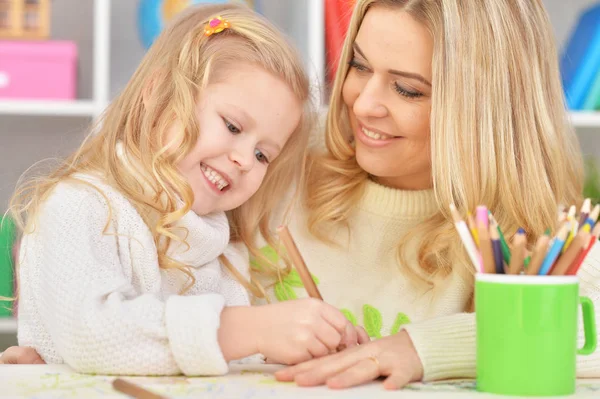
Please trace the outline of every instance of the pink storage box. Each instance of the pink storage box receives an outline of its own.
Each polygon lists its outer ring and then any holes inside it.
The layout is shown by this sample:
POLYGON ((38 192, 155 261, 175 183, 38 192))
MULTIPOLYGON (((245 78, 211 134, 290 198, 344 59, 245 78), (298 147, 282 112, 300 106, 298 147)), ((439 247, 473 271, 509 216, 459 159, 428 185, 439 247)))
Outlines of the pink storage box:
POLYGON ((65 41, 0 41, 0 99, 7 99, 68 100, 75 99, 76 95, 77 69, 77 48, 75 42, 65 41))

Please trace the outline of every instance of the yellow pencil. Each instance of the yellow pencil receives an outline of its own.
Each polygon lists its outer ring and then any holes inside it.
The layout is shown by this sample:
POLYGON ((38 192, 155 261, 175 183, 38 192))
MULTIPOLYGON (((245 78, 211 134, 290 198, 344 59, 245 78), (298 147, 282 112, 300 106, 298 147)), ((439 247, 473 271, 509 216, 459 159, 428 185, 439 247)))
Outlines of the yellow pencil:
POLYGON ((467 214, 467 223, 472 236, 475 244, 478 248, 479 246, 479 237, 477 228, 474 221, 473 215, 469 212, 467 214))
POLYGON ((579 228, 579 224, 577 220, 573 217, 574 218, 568 218, 568 220, 572 221, 571 229, 568 234, 567 238, 560 254, 564 254, 567 250, 571 243, 574 239, 576 235, 579 228))

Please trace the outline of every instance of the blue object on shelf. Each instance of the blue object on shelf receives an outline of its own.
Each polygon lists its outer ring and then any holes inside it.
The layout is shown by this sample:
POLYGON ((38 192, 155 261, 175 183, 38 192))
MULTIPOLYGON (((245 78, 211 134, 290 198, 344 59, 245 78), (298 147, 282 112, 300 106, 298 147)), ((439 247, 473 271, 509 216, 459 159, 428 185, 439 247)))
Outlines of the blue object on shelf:
POLYGON ((217 4, 229 2, 227 0, 140 0, 138 7, 137 20, 138 33, 140 40, 145 48, 149 48, 160 33, 168 21, 169 15, 167 15, 170 10, 182 9, 190 5, 205 4, 217 4))
POLYGON ((563 83, 568 106, 571 110, 580 110, 584 105, 588 91, 594 82, 596 75, 600 70, 600 4, 596 4, 583 12, 580 17, 577 25, 566 46, 562 56, 560 65, 563 83))
POLYGON ((595 111, 600 109, 600 70, 598 70, 595 77, 590 89, 587 94, 583 105, 582 110, 587 111, 595 111))

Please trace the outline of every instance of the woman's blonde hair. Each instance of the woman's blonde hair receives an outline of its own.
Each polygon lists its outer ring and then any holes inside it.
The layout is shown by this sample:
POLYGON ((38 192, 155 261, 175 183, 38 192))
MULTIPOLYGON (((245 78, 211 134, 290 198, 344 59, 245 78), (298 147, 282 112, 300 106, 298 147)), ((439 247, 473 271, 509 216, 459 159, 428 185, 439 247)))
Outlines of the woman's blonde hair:
MULTIPOLYGON (((36 214, 44 200, 58 183, 78 173, 100 173, 106 176, 108 183, 126 196, 136 208, 154 235, 160 267, 180 269, 192 277, 186 266, 168 257, 166 252, 171 240, 181 240, 174 232, 174 223, 190 210, 193 199, 192 189, 175 167, 193 147, 200 133, 195 110, 201 90, 215 80, 226 79, 226 74, 242 62, 257 66, 278 77, 288 85, 305 107, 304 117, 276 159, 270 164, 262 185, 252 198, 238 208, 228 212, 232 241, 242 241, 254 256, 262 257, 254 244, 257 231, 274 247, 268 224, 272 211, 298 176, 298 169, 292 165, 303 164, 310 129, 309 84, 299 55, 278 30, 269 22, 245 6, 228 4, 192 7, 180 14, 157 39, 144 58, 122 93, 115 98, 92 129, 92 133, 79 149, 49 175, 26 182, 20 186, 11 202, 11 209, 18 225, 27 233, 34 228, 36 214), (129 170, 117 155, 117 143, 121 143, 125 155, 136 160, 146 181, 142 186, 137 175, 129 170), (203 31, 209 20, 218 15, 229 21, 231 28, 207 37, 203 31), (166 135, 175 121, 182 125, 174 137, 166 135), (178 203, 178 198, 183 200, 183 208, 178 203)), ((222 258, 226 266, 239 277, 228 261, 222 258)))
POLYGON ((404 11, 428 28, 433 40, 431 119, 431 158, 433 189, 440 210, 409 235, 420 237, 417 265, 404 263, 404 254, 410 240, 406 236, 398 242, 398 260, 414 281, 434 285, 437 279, 456 269, 472 282, 473 269, 451 222, 449 204, 454 202, 463 215, 480 204, 487 204, 509 238, 519 227, 525 228, 531 243, 548 228, 556 229, 558 204, 578 204, 582 201, 583 167, 578 141, 567 119, 552 29, 541 0, 358 0, 350 23, 332 93, 325 135, 326 153, 312 155, 307 183, 307 206, 309 210, 309 230, 324 240, 322 227, 330 223, 346 223, 362 192, 368 175, 358 164, 349 137, 351 133, 347 108, 342 99, 342 89, 352 55, 353 44, 362 21, 370 7, 384 7, 404 11))

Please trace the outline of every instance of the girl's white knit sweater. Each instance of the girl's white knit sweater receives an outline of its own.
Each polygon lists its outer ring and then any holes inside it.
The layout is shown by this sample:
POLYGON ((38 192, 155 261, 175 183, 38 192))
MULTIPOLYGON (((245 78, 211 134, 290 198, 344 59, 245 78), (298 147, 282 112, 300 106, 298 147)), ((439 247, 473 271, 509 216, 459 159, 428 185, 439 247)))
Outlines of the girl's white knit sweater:
POLYGON ((229 226, 224 212, 201 217, 190 211, 177 223, 186 230, 188 247, 178 243, 170 246, 169 255, 190 266, 196 282, 184 296, 178 294, 190 281, 180 270, 159 269, 157 250, 151 232, 127 198, 96 176, 83 175, 77 177, 85 182, 67 181, 58 184, 40 210, 33 233, 23 236, 20 253, 18 323, 18 344, 35 348, 47 363, 66 363, 79 372, 143 375, 168 374, 206 375, 227 373, 228 367, 216 340, 223 306, 250 304, 247 292, 220 264, 217 258, 222 252, 244 276, 248 277, 248 254, 244 248, 228 246, 229 226))

